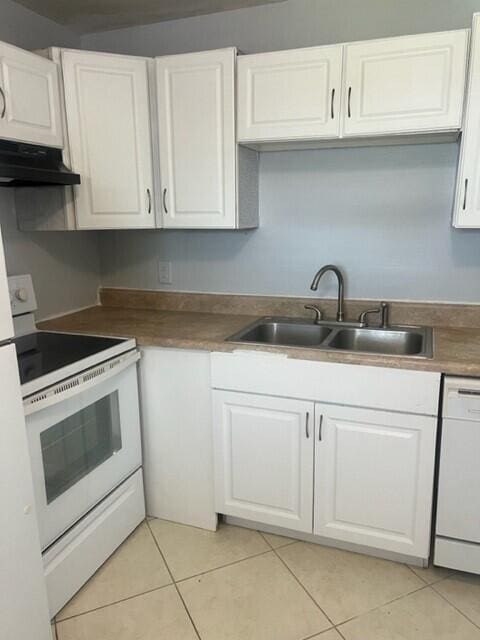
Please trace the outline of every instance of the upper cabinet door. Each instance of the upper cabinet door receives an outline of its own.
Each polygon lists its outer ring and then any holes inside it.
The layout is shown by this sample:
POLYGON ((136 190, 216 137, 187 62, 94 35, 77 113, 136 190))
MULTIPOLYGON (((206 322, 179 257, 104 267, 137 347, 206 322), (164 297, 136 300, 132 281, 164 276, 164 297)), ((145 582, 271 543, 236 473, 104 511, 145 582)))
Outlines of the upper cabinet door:
POLYGON ((315 408, 317 424, 315 462, 315 510, 314 533, 329 538, 424 558, 429 556, 431 513, 434 472, 436 430, 436 417, 396 413, 341 406, 317 404, 315 408))
POLYGON ((35 144, 62 148, 63 143, 58 72, 57 64, 40 56, 7 44, 0 42, 0 138, 35 144))
POLYGON ((385 39, 346 45, 346 54, 343 136, 378 135, 423 132, 460 129, 461 125, 468 43, 468 30, 455 31, 385 39))
POLYGON ((457 185, 454 208, 453 225, 458 228, 480 228, 480 222, 480 14, 475 14, 473 21, 469 75, 466 98, 465 118, 462 136, 459 166, 457 177, 457 185))
POLYGON ((337 138, 340 134, 341 83, 343 46, 338 45, 240 56, 238 60, 238 142, 297 140, 308 139, 337 138))
POLYGON ((236 49, 227 49, 163 57, 156 59, 161 184, 162 192, 163 226, 173 228, 233 228, 237 227, 236 206, 236 189, 237 153, 235 140, 234 93, 234 77, 236 49))
POLYGON ((78 229, 136 228, 150 228, 155 226, 149 92, 148 81, 148 61, 142 58, 66 50, 62 54, 67 122, 72 168, 81 175, 82 184, 75 188, 75 205, 78 229))

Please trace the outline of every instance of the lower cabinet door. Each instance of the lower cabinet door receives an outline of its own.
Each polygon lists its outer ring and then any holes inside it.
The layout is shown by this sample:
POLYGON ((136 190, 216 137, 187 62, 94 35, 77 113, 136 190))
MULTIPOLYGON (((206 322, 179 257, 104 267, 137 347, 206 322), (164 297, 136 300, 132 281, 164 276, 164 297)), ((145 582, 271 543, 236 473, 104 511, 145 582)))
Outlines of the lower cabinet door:
POLYGON ((220 513, 304 532, 312 532, 314 428, 314 404, 309 402, 232 392, 214 391, 215 487, 216 509, 220 513))
POLYGON ((332 405, 317 404, 315 408, 316 424, 314 533, 329 538, 422 558, 429 556, 436 431, 437 420, 433 417, 386 412, 332 405))

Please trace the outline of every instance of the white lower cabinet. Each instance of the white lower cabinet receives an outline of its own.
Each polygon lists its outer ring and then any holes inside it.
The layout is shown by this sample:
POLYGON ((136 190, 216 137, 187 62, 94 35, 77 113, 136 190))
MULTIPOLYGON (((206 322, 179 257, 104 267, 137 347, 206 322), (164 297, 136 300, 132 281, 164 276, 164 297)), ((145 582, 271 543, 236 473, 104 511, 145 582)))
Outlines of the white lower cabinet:
POLYGON ((315 502, 314 533, 321 536, 418 557, 428 557, 429 552, 436 430, 436 418, 432 417, 322 404, 316 404, 317 435, 315 446, 315 502))
POLYGON ((216 509, 220 513, 304 532, 312 532, 314 429, 314 404, 310 402, 232 392, 213 391, 214 413, 214 434, 216 494, 216 509))
POLYGON ((140 390, 142 425, 143 459, 146 505, 148 515, 210 530, 216 530, 217 520, 214 504, 212 420, 210 380, 210 353, 203 351, 149 347, 143 348, 140 364, 140 390))
POLYGON ((288 535, 288 531, 306 534, 308 540, 332 543, 355 550, 370 549, 399 559, 426 560, 429 556, 440 374, 435 373, 294 360, 275 355, 244 353, 212 355, 213 419, 215 475, 215 508, 218 513, 275 529, 288 535))

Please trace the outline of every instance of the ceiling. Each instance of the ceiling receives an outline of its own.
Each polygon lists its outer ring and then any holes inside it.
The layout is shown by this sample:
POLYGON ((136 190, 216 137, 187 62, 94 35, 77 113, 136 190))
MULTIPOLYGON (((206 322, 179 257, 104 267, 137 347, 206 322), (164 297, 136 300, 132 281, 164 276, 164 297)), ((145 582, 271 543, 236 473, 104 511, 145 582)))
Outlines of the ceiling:
POLYGON ((81 33, 107 30, 213 13, 283 1, 285 0, 17 0, 18 3, 47 18, 81 33))

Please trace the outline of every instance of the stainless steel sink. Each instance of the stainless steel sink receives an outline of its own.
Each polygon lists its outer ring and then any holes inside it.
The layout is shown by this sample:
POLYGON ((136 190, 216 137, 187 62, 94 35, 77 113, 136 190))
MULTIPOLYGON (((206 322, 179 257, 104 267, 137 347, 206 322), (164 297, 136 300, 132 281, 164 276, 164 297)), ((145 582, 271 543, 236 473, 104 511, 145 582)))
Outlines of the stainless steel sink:
POLYGON ((394 355, 413 356, 426 355, 426 346, 425 331, 418 329, 396 329, 351 328, 338 330, 329 342, 329 347, 335 349, 350 351, 394 355))
POLYGON ((265 317, 248 326, 227 339, 227 341, 251 344, 312 348, 330 351, 340 351, 429 358, 433 357, 433 333, 431 328, 408 326, 389 327, 384 329, 358 326, 358 323, 338 322, 327 322, 323 321, 318 324, 303 319, 270 317, 265 317))
POLYGON ((303 321, 275 319, 269 319, 267 318, 229 338, 230 341, 236 341, 276 345, 291 346, 302 346, 306 347, 319 346, 331 332, 330 328, 303 321))

